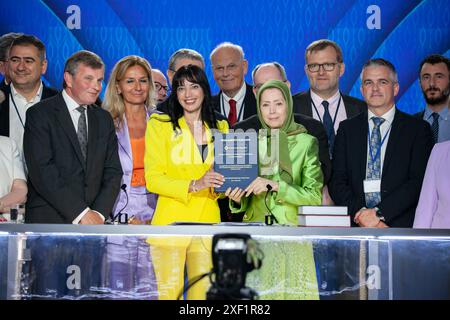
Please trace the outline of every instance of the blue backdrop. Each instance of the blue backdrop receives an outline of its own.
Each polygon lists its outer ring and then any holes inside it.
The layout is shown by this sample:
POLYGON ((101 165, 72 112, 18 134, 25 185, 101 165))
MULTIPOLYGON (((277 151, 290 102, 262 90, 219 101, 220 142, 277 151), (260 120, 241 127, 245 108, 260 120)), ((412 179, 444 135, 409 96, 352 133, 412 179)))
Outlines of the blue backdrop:
POLYGON ((303 70, 304 63, 304 50, 309 43, 320 38, 329 38, 339 43, 343 48, 346 71, 341 81, 341 90, 359 98, 359 75, 363 62, 372 57, 383 57, 393 62, 399 73, 400 91, 397 101, 399 108, 410 113, 423 109, 424 104, 418 81, 418 67, 422 58, 431 53, 439 53, 450 57, 450 0, 444 0, 284 0, 280 1, 264 0, 243 1, 239 0, 222 1, 200 0, 183 1, 103 0, 16 0, 3 2, 0 14, 0 34, 15 31, 37 35, 46 44, 49 66, 44 81, 55 87, 61 88, 64 61, 75 51, 83 48, 98 53, 104 60, 107 66, 106 75, 108 76, 115 62, 126 55, 137 54, 146 57, 154 67, 166 71, 169 56, 176 50, 183 47, 195 49, 205 57, 208 75, 214 92, 219 91, 213 79, 209 61, 209 53, 219 42, 230 41, 242 45, 249 63, 249 72, 246 79, 251 83, 250 70, 259 63, 276 60, 285 65, 293 93, 307 89, 308 82, 303 70), (372 5, 377 6, 373 12, 372 5))

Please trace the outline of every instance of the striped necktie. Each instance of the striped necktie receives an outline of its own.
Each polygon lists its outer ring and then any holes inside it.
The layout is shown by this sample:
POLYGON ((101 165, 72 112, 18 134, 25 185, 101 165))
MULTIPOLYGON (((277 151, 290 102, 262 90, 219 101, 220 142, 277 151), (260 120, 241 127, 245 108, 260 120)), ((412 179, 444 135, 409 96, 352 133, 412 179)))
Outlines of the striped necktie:
MULTIPOLYGON (((372 117, 371 119, 374 124, 371 135, 370 140, 370 151, 368 157, 368 163, 367 180, 377 180, 381 179, 381 138, 380 125, 386 120, 380 117, 372 117), (374 159, 371 157, 377 157, 374 159)), ((373 192, 369 193, 365 193, 366 207, 371 208, 375 207, 381 201, 381 197, 380 192, 373 192)))
POLYGON ((86 162, 87 152, 87 148, 88 138, 87 134, 86 113, 86 109, 84 106, 80 106, 75 109, 80 113, 79 121, 78 119, 78 124, 77 135, 81 150, 84 159, 86 162))
POLYGON ((434 143, 436 143, 438 142, 439 130, 439 114, 435 112, 434 112, 430 115, 433 117, 433 121, 431 125, 432 133, 433 133, 434 143))

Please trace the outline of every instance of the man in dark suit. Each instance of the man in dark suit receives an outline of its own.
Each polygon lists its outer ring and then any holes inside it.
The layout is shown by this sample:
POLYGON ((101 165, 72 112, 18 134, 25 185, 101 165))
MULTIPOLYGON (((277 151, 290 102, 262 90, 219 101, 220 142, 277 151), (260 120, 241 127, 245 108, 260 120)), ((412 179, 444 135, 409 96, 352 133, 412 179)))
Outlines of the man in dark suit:
POLYGON ((252 92, 252 86, 246 83, 244 79, 248 69, 248 63, 244 56, 244 52, 241 46, 227 42, 219 44, 211 53, 210 57, 214 79, 221 90, 219 94, 213 97, 213 103, 216 111, 222 114, 227 119, 231 126, 238 122, 248 118, 256 113, 256 99, 252 92))
POLYGON ((71 56, 67 61, 64 70, 65 88, 63 92, 32 107, 27 112, 24 140, 24 153, 29 172, 29 196, 26 206, 26 222, 41 223, 102 224, 110 214, 120 187, 122 172, 117 149, 117 140, 112 119, 109 113, 94 104, 101 90, 104 73, 104 65, 100 57, 90 51, 80 51, 71 56))
POLYGON ((436 54, 433 54, 426 57, 420 64, 419 79, 422 92, 426 102, 426 106, 424 110, 414 115, 426 121, 430 124, 433 134, 434 143, 450 140, 450 120, 449 116, 450 100, 450 59, 444 56, 436 54))
MULTIPOLYGON (((101 90, 104 73, 104 65, 100 57, 90 51, 79 51, 72 55, 66 62, 64 69, 64 90, 60 94, 36 104, 27 111, 24 139, 24 153, 29 173, 29 193, 26 209, 25 222, 30 223, 93 224, 103 224, 105 219, 109 217, 120 188, 122 173, 117 147, 117 141, 113 121, 109 113, 94 104, 101 90)), ((88 298, 98 294, 96 290, 101 284, 101 270, 104 252, 104 239, 96 237, 63 236, 65 237, 41 237, 30 239, 28 244, 31 254, 31 268, 35 271, 36 277, 30 285, 32 297, 58 298, 65 297, 88 298), (70 269, 76 265, 80 279, 78 284, 69 284, 70 269), (52 268, 48 269, 48 261, 52 261, 52 268), (50 269, 52 277, 45 276, 50 269)))
POLYGON ((0 106, 0 135, 11 137, 22 151, 22 142, 27 109, 40 101, 58 94, 57 90, 45 86, 41 80, 41 76, 46 72, 47 67, 46 52, 44 44, 35 36, 22 34, 15 37, 7 54, 8 58, 5 75, 9 75, 11 82, 3 88, 5 95, 5 99, 0 106))
POLYGON ((310 84, 310 89, 305 92, 299 93, 293 96, 294 108, 294 112, 306 115, 322 122, 327 133, 330 151, 331 156, 334 143, 335 135, 341 121, 357 115, 366 108, 365 103, 358 99, 342 94, 339 90, 339 78, 342 77, 345 71, 345 65, 343 59, 342 50, 338 44, 330 40, 324 39, 311 43, 307 48, 305 54, 305 73, 307 74, 310 84))
POLYGON ((432 135, 429 124, 402 112, 395 107, 395 98, 399 89, 397 74, 393 65, 384 59, 372 59, 363 66, 361 91, 368 105, 368 110, 351 119, 346 120, 341 123, 336 139, 333 157, 333 173, 329 187, 331 196, 337 205, 347 206, 355 224, 361 227, 412 227, 416 208, 428 159, 432 146, 432 135))

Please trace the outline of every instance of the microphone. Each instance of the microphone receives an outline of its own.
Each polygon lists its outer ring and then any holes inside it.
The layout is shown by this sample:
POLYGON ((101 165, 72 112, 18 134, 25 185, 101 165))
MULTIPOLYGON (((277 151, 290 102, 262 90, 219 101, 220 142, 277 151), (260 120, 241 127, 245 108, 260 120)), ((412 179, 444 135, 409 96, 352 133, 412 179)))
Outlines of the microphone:
MULTIPOLYGON (((128 218, 127 220, 127 216, 124 223, 120 222, 120 216, 122 215, 122 211, 127 207, 129 199, 128 197, 127 190, 126 191, 127 186, 126 184, 122 184, 120 188, 124 192, 126 197, 126 201, 125 206, 123 206, 115 216, 113 216, 110 223, 113 224, 114 224, 116 219, 119 217, 119 223, 123 224, 127 224, 128 218)), ((127 215, 126 212, 125 215, 127 215)))
POLYGON ((268 212, 265 216, 265 224, 268 225, 273 225, 273 221, 278 224, 278 221, 275 216, 272 212, 268 206, 267 201, 267 197, 269 193, 272 189, 272 186, 269 184, 268 183, 266 187, 267 189, 266 194, 264 199, 265 205, 268 211, 268 212))

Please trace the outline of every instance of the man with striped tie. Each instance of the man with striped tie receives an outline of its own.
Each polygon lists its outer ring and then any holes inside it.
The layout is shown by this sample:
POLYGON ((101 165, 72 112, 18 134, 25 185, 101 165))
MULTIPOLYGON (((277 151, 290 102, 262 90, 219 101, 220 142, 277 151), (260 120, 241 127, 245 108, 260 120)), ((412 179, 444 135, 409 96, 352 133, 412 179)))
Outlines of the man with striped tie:
POLYGON ((450 140, 450 115, 449 111, 450 93, 450 59, 444 56, 436 54, 428 55, 421 63, 419 79, 421 88, 426 102, 426 106, 424 110, 416 114, 415 116, 426 121, 430 124, 433 134, 434 143, 450 140))
POLYGON ((379 58, 370 60, 364 65, 361 75, 361 91, 368 106, 368 110, 351 119, 347 119, 341 123, 336 137, 333 158, 333 171, 329 189, 332 198, 337 205, 347 206, 355 224, 361 227, 412 227, 416 208, 427 163, 432 147, 432 135, 430 127, 427 123, 396 109, 395 98, 399 90, 398 77, 394 66, 388 61, 379 58))

